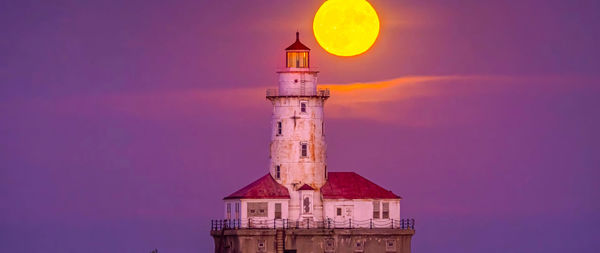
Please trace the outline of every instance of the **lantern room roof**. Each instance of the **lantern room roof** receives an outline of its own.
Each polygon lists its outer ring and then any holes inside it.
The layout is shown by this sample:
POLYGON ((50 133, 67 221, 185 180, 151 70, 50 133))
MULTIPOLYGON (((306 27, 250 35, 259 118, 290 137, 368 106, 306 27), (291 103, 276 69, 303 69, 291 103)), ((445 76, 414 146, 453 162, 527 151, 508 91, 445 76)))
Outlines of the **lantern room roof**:
POLYGON ((270 174, 266 174, 266 175, 253 182, 237 191, 224 198, 225 199, 289 199, 290 197, 289 193, 287 188, 277 182, 270 174))
POLYGON ((299 37, 299 32, 296 32, 296 41, 291 45, 285 49, 286 51, 295 50, 310 50, 310 48, 309 48, 302 43, 300 42, 299 37))
POLYGON ((353 172, 329 172, 327 182, 321 189, 321 193, 324 199, 401 199, 401 197, 386 189, 353 172))

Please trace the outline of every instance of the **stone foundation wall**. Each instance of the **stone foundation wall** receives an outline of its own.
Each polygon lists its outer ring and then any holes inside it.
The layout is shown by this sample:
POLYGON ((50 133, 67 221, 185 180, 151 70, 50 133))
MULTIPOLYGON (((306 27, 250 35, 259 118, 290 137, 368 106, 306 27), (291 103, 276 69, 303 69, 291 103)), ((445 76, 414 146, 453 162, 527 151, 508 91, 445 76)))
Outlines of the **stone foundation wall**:
POLYGON ((283 251, 277 252, 277 245, 282 243, 285 248, 286 252, 295 252, 290 250, 296 250, 297 253, 318 253, 329 252, 333 253, 372 252, 386 252, 407 253, 411 253, 411 239, 416 230, 408 229, 293 229, 279 230, 279 234, 275 229, 240 229, 238 230, 219 230, 211 231, 215 244, 215 253, 253 253, 257 252, 272 253, 283 253, 283 251), (285 238, 284 241, 277 237, 285 238))

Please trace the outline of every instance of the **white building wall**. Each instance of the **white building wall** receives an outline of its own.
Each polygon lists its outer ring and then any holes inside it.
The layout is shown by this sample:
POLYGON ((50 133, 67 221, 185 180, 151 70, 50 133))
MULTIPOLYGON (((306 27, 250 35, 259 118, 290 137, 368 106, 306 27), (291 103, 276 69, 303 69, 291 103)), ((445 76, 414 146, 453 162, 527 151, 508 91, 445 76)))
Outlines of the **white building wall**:
POLYGON ((242 214, 241 218, 245 220, 249 218, 247 212, 248 203, 254 203, 267 202, 268 206, 267 217, 264 218, 260 217, 252 217, 252 219, 264 219, 273 220, 275 217, 275 203, 282 203, 282 219, 287 219, 289 215, 288 208, 289 210, 289 200, 285 199, 242 199, 242 214))
POLYGON ((224 219, 236 219, 236 204, 240 207, 238 215, 241 219, 241 201, 238 199, 231 199, 229 200, 225 200, 224 203, 224 210, 223 208, 224 214, 224 219), (231 209, 230 217, 228 217, 228 213, 227 206, 230 205, 231 209))
POLYGON ((373 219, 373 201, 380 201, 380 212, 382 212, 382 202, 389 202, 389 219, 374 219, 374 224, 382 226, 389 224, 390 220, 400 220, 400 199, 357 199, 353 200, 339 199, 323 199, 324 211, 324 220, 330 219, 338 224, 348 224, 350 217, 353 221, 352 227, 369 227, 371 219, 373 219), (342 208, 342 216, 337 216, 337 208, 342 208), (351 215, 348 216, 346 209, 351 208, 351 215))
POLYGON ((247 227, 250 223, 254 227, 272 227, 275 219, 275 203, 281 203, 282 207, 282 214, 281 220, 277 220, 277 226, 280 227, 284 224, 280 221, 289 218, 289 199, 235 199, 233 200, 225 200, 224 205, 224 216, 227 220, 227 204, 231 204, 232 210, 231 219, 235 219, 235 203, 240 204, 240 219, 243 227, 247 227), (267 204, 267 217, 248 217, 248 203, 264 203, 265 201, 267 204))

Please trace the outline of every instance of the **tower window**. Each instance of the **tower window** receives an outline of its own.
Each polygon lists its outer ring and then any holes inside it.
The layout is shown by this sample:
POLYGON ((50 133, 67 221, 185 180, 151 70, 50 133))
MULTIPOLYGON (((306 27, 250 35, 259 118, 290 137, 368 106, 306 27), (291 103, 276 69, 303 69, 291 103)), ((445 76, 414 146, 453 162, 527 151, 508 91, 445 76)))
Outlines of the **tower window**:
POLYGON ((380 217, 380 202, 378 201, 373 201, 373 219, 379 219, 380 217))
POLYGON ((342 208, 336 208, 336 215, 338 216, 342 216, 342 208))
POLYGON ((247 216, 250 217, 267 217, 268 206, 268 202, 256 202, 252 203, 252 202, 247 204, 247 216))
POLYGON ((309 53, 307 52, 287 52, 286 56, 287 60, 286 65, 287 68, 309 68, 309 53))
POLYGON ((275 203, 275 211, 274 218, 277 219, 281 219, 282 217, 282 212, 281 203, 275 203))
POLYGON ((391 252, 393 251, 394 253, 397 249, 396 248, 396 245, 395 240, 386 240, 386 251, 391 252))
POLYGON ((276 168, 276 179, 278 179, 279 181, 280 177, 280 165, 277 165, 276 168))
POLYGON ((280 135, 282 135, 282 123, 283 122, 279 121, 277 123, 277 133, 278 137, 280 135))
POLYGON ((312 208, 311 207, 311 201, 309 197, 304 197, 303 204, 303 212, 306 213, 310 213, 312 208))
POLYGON ((328 238, 327 240, 326 238, 325 248, 325 252, 334 252, 335 250, 335 243, 333 238, 328 238))
POLYGON ((301 101, 300 104, 301 113, 306 113, 307 111, 307 103, 309 102, 305 101, 301 101))
POLYGON ((231 219, 231 203, 227 203, 226 207, 227 211, 226 209, 226 215, 227 219, 231 219))
POLYGON ((266 242, 265 240, 258 240, 257 243, 257 252, 265 252, 267 251, 266 242))
POLYGON ((382 218, 384 219, 388 219, 389 217, 389 202, 383 202, 382 205, 382 218))
POLYGON ((240 219, 240 203, 236 202, 235 205, 235 215, 236 219, 240 219))
POLYGON ((308 150, 307 143, 301 143, 301 157, 307 157, 308 155, 308 150))
POLYGON ((355 252, 364 252, 364 243, 361 241, 356 241, 355 244, 355 252))

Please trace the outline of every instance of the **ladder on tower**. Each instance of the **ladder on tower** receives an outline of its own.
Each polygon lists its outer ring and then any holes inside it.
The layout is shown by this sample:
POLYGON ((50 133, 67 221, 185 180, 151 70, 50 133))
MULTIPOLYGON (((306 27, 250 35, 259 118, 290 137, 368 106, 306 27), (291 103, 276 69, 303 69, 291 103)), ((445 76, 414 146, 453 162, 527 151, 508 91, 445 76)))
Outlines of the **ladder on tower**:
POLYGON ((301 96, 305 96, 306 94, 306 90, 305 92, 306 87, 305 82, 306 84, 305 75, 303 74, 301 74, 301 86, 300 90, 301 96))
POLYGON ((275 240, 276 242, 276 253, 284 253, 285 245, 285 231, 282 229, 277 229, 276 232, 276 236, 275 240))

